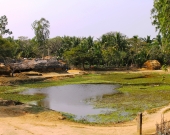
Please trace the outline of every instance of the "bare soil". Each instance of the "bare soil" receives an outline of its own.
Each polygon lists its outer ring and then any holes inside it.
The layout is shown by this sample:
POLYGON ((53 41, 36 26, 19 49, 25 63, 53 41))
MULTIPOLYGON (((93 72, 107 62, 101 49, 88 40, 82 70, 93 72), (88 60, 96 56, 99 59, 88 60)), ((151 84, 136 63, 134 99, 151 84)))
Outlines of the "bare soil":
MULTIPOLYGON (((0 135, 136 135, 137 133, 137 126, 136 119, 133 120, 128 122, 115 124, 105 125, 88 125, 72 122, 62 118, 61 114, 57 112, 53 111, 47 111, 40 113, 33 114, 26 111, 25 112, 25 108, 29 106, 25 104, 21 105, 11 106, 0 106, 0 135)), ((156 123, 160 123, 161 120, 161 116, 165 111, 170 109, 170 105, 166 106, 158 109, 158 110, 151 114, 147 114, 146 112, 143 112, 143 134, 147 135, 155 133, 156 123)), ((70 70, 69 73, 63 74, 59 74, 55 73, 44 74, 39 77, 50 77, 52 76, 57 78, 58 77, 78 74, 83 72, 84 71, 75 70, 77 71, 70 70)), ((0 84, 4 84, 8 85, 12 81, 23 79, 25 77, 0 77, 0 84)), ((170 111, 167 111, 164 116, 165 120, 170 120, 170 111)), ((133 73, 138 72, 154 72, 152 71, 136 71, 133 73)), ((154 71, 156 72, 160 72, 161 73, 165 71, 154 71)))

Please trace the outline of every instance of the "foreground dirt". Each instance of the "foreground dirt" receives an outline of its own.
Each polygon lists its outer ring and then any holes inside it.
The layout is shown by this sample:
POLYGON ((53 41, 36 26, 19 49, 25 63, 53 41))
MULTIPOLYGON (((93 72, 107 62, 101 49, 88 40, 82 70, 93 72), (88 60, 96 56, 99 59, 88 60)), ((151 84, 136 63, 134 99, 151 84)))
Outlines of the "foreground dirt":
MULTIPOLYGON (((86 125, 78 123, 74 123, 66 120, 61 120, 61 114, 58 113, 53 111, 47 111, 42 113, 32 114, 25 111, 25 107, 28 107, 28 105, 19 105, 17 106, 7 106, 9 107, 0 106, 0 135, 133 135, 137 134, 137 125, 136 120, 124 123, 107 125, 107 126, 103 125, 97 126, 86 125)), ((165 110, 166 110, 170 109, 170 105, 169 105, 159 109, 157 112, 150 114, 145 113, 147 112, 143 112, 143 134, 154 134, 156 126, 155 125, 156 123, 160 123, 161 119, 161 116, 165 110)), ((0 77, 1 83, 5 83, 9 82, 9 81, 9 79, 5 77, 0 77)), ((83 71, 69 71, 69 74, 69 75, 73 75, 78 74, 83 71)), ((164 116, 165 120, 170 120, 170 112, 167 112, 164 116)), ((55 74, 44 74, 43 77, 49 77, 55 74)), ((16 77, 17 78, 9 78, 13 80, 10 80, 11 81, 15 81, 13 79, 21 79, 16 77)), ((55 77, 60 76, 61 74, 56 74, 55 77)), ((68 74, 62 74, 62 75, 63 76, 68 74)), ((145 71, 140 71, 143 72, 147 72, 145 71)), ((159 71, 160 73, 163 71, 159 71)))
MULTIPOLYGON (((53 111, 49 111, 35 114, 28 113, 23 110, 23 108, 27 105, 20 105, 16 106, 0 107, 0 135, 135 135, 137 130, 136 131, 137 127, 136 120, 131 121, 126 123, 108 125, 108 126, 101 125, 99 126, 94 126, 86 125, 78 123, 74 123, 66 120, 60 120, 61 116, 62 115, 58 113, 53 111)), ((157 112, 152 114, 148 114, 144 113, 143 120, 143 134, 154 134, 155 130, 155 124, 160 122, 161 120, 161 116, 164 111, 168 109, 170 109, 170 105, 164 107, 157 112)), ((169 120, 170 116, 170 112, 168 112, 164 115, 165 119, 169 120)))

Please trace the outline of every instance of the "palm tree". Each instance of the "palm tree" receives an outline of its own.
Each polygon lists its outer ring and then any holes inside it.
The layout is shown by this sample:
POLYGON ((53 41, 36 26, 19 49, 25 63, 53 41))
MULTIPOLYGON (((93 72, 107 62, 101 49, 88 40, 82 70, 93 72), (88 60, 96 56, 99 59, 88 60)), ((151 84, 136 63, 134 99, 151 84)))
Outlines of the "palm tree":
POLYGON ((101 39, 100 37, 99 41, 102 45, 103 58, 105 58, 106 63, 114 64, 118 66, 123 65, 125 65, 125 59, 127 56, 126 54, 128 46, 127 47, 128 42, 127 41, 127 37, 119 32, 110 32, 108 33, 107 33, 101 36, 101 39))
POLYGON ((131 65, 138 66, 142 65, 145 60, 144 58, 145 54, 143 51, 144 43, 141 39, 142 38, 140 38, 136 35, 132 37, 133 38, 128 39, 129 47, 128 56, 129 54, 129 61, 131 61, 131 65))

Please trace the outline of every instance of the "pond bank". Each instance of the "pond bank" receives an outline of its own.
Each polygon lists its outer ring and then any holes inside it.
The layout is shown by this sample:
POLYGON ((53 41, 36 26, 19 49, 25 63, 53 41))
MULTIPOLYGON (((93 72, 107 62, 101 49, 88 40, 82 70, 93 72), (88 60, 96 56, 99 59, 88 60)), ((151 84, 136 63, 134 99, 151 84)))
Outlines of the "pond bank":
POLYGON ((106 94, 115 94, 119 91, 115 90, 120 86, 118 85, 104 84, 71 84, 73 85, 56 86, 44 88, 38 89, 40 88, 34 89, 34 88, 21 92, 22 95, 29 95, 44 94, 45 98, 39 101, 30 102, 33 103, 32 104, 44 107, 61 112, 62 112, 66 115, 70 114, 70 117, 75 120, 78 121, 86 120, 88 122, 95 122, 99 121, 89 116, 94 115, 96 116, 100 114, 105 114, 109 112, 115 111, 115 109, 108 109, 107 107, 103 108, 95 108, 92 104, 93 101, 100 99, 106 94))
MULTIPOLYGON (((60 135, 73 135, 71 134, 78 135, 87 135, 91 134, 96 135, 136 135, 136 131, 137 127, 136 124, 136 120, 135 120, 128 122, 115 124, 105 125, 85 125, 80 123, 76 123, 65 120, 60 120, 61 114, 51 111, 47 111, 40 113, 31 113, 24 111, 23 110, 24 106, 23 105, 21 106, 0 107, 0 122, 1 126, 0 130, 0 134, 7 135, 15 134, 18 135, 27 135, 38 134, 45 135, 47 134, 52 135, 56 135, 56 133, 60 135)), ((170 105, 164 107, 157 112, 153 114, 150 114, 144 113, 143 120, 143 135, 150 135, 154 133, 155 133, 155 123, 159 123, 161 119, 161 114, 166 110, 170 109, 170 105)), ((168 121, 170 117, 170 112, 166 112, 164 116, 168 121)))

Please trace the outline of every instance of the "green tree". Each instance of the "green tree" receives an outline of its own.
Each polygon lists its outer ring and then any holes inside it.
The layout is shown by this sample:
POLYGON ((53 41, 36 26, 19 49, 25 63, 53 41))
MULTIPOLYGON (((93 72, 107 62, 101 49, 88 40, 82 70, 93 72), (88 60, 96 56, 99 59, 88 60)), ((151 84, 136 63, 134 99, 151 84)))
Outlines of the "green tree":
POLYGON ((148 36, 145 38, 141 38, 141 40, 145 42, 147 44, 151 44, 153 40, 152 41, 151 36, 146 35, 148 36))
POLYGON ((150 54, 151 57, 155 57, 155 59, 156 59, 160 62, 162 63, 160 64, 168 64, 169 59, 170 55, 170 46, 168 45, 165 46, 163 43, 163 39, 161 35, 157 35, 156 38, 153 39, 153 43, 152 44, 153 48, 151 52, 151 56, 150 54))
POLYGON ((13 54, 15 48, 14 47, 8 40, 1 37, 0 38, 0 57, 2 58, 9 57, 13 57, 13 56, 14 52, 13 54))
POLYGON ((28 37, 21 36, 17 38, 19 39, 17 41, 16 39, 17 47, 17 51, 16 58, 25 57, 23 58, 28 58, 37 56, 37 55, 39 51, 36 50, 38 50, 36 44, 37 43, 33 43, 32 40, 28 39, 28 37))
POLYGON ((108 33, 107 33, 101 36, 101 38, 99 40, 100 44, 101 42, 102 48, 102 55, 106 65, 111 65, 115 64, 113 65, 118 66, 126 65, 127 50, 128 46, 127 37, 119 32, 110 32, 108 33))
POLYGON ((44 50, 43 51, 42 54, 43 52, 42 56, 44 56, 47 51, 47 47, 46 46, 49 36, 50 32, 49 29, 50 25, 49 21, 44 18, 41 18, 38 22, 37 20, 33 22, 32 26, 33 30, 34 28, 35 38, 39 45, 40 49, 44 50))
POLYGON ((6 16, 4 15, 5 16, 1 16, 0 19, 0 36, 2 36, 6 34, 10 34, 8 35, 13 34, 11 33, 13 32, 8 29, 6 29, 6 25, 8 25, 8 20, 6 16))
POLYGON ((96 39, 96 41, 93 41, 93 46, 89 49, 88 53, 92 54, 91 55, 91 60, 89 64, 91 64, 88 66, 92 67, 90 66, 92 65, 96 65, 97 67, 103 63, 102 51, 102 47, 101 49, 102 45, 100 43, 100 41, 99 43, 96 39))
POLYGON ((69 65, 73 65, 77 67, 80 66, 82 66, 83 70, 85 67, 84 66, 87 54, 86 56, 86 52, 84 52, 84 50, 79 46, 72 48, 68 51, 65 51, 64 53, 64 57, 67 61, 69 65))
POLYGON ((133 38, 128 39, 129 47, 128 54, 129 58, 128 56, 128 62, 129 60, 130 64, 136 67, 140 66, 146 61, 145 57, 146 59, 145 55, 146 56, 144 49, 144 46, 145 44, 141 38, 140 38, 136 35, 132 37, 133 38))
POLYGON ((62 58, 62 52, 63 54, 62 45, 62 38, 58 36, 58 37, 53 38, 49 39, 47 45, 48 43, 49 50, 51 55, 56 56, 57 56, 58 59, 62 58))
MULTIPOLYGON (((85 37, 81 38, 77 38, 73 37, 74 38, 69 38, 72 40, 66 40, 67 42, 67 50, 66 48, 64 52, 64 57, 68 62, 68 63, 73 65, 76 66, 80 66, 84 69, 85 69, 85 65, 89 64, 88 65, 90 66, 93 62, 94 55, 93 50, 93 44, 94 46, 93 38, 90 36, 86 38, 85 37), (72 41, 70 42, 67 41, 72 41)), ((66 47, 66 44, 64 44, 65 45, 66 47)))
POLYGON ((170 0, 154 0, 154 5, 152 6, 154 6, 152 10, 151 9, 152 20, 152 24, 156 26, 156 30, 158 30, 161 35, 162 33, 162 35, 164 39, 163 43, 164 41, 164 45, 165 44, 167 45, 170 41, 170 14, 169 16, 170 10, 170 0))

